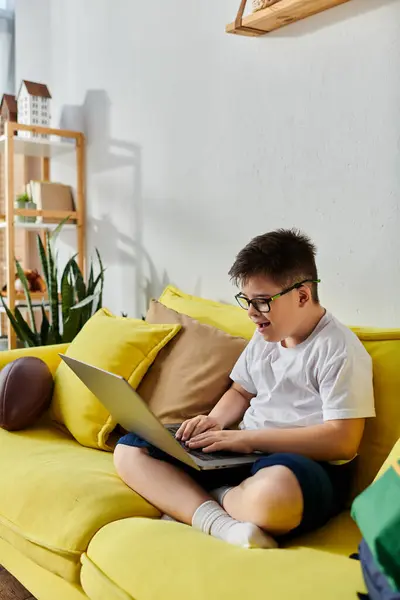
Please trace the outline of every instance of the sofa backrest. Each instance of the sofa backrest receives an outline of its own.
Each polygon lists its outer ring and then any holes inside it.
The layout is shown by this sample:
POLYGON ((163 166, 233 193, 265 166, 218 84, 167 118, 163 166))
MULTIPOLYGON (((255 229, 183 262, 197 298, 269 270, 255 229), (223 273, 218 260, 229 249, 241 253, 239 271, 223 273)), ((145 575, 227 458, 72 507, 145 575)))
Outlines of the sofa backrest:
POLYGON ((352 328, 359 338, 373 359, 373 374, 376 414, 375 418, 367 419, 363 439, 359 451, 359 455, 354 484, 354 497, 372 482, 392 448, 400 437, 400 329, 388 329, 352 328))

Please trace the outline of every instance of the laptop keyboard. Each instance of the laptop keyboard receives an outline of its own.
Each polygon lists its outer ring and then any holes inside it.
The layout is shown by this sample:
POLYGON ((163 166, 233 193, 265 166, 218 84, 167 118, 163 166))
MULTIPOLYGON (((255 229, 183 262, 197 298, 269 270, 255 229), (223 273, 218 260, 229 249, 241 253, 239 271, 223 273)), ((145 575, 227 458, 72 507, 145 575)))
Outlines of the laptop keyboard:
MULTIPOLYGON (((176 440, 185 450, 187 452, 191 455, 204 461, 209 461, 225 459, 231 459, 237 456, 244 456, 241 454, 221 452, 206 453, 200 450, 189 449, 183 441, 176 440)), ((174 437, 180 426, 181 425, 166 425, 166 428, 174 437)))

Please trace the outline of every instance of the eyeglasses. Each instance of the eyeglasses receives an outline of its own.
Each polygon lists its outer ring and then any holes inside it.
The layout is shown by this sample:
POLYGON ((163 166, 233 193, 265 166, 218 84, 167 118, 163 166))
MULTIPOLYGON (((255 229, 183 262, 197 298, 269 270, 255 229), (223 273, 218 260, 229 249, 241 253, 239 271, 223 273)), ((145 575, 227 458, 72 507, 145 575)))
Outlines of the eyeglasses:
POLYGON ((302 287, 306 282, 316 283, 320 283, 320 280, 309 280, 307 279, 295 284, 288 288, 274 295, 269 298, 260 297, 252 299, 249 299, 241 293, 237 294, 235 298, 241 308, 245 310, 249 309, 251 304, 255 310, 260 313, 270 313, 270 306, 271 302, 295 289, 302 287))

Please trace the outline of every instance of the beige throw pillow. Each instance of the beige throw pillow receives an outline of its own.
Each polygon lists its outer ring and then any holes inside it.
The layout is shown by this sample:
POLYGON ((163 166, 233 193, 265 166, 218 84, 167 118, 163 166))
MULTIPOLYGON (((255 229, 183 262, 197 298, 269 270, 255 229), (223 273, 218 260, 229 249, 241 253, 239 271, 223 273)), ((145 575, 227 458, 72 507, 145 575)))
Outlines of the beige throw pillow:
POLYGON ((234 337, 211 326, 203 324, 185 315, 176 312, 153 300, 145 320, 153 324, 181 324, 183 329, 160 352, 138 388, 138 393, 148 404, 153 412, 165 423, 177 423, 200 414, 208 414, 231 384, 230 373, 239 356, 248 342, 240 337, 234 337))

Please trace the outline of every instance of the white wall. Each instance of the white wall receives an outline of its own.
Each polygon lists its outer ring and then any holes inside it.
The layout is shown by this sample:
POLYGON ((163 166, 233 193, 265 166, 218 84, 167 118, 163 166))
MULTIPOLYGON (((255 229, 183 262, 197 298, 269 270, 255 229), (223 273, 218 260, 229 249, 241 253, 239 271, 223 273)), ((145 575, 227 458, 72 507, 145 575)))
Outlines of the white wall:
POLYGON ((13 0, 0 0, 0 94, 12 92, 15 85, 14 77, 15 61, 14 50, 15 46, 14 35, 14 4, 13 0))
POLYGON ((233 291, 226 274, 238 250, 255 234, 279 227, 297 226, 309 233, 318 245, 322 301, 346 323, 399 327, 400 313, 400 136, 400 0, 356 0, 265 37, 255 39, 224 35, 224 25, 233 19, 239 0, 154 0, 150 2, 111 0, 17 0, 17 77, 48 81, 53 94, 53 124, 85 129, 88 136, 88 203, 89 253, 97 244, 108 266, 106 302, 113 310, 141 313, 146 293, 157 294, 168 280, 190 292, 230 301, 233 291), (39 36, 33 24, 41 21, 39 36), (38 16, 36 6, 48 11, 38 16))
POLYGON ((16 92, 18 92, 19 86, 22 79, 32 80, 41 82, 42 80, 51 84, 51 57, 50 52, 51 48, 50 5, 50 0, 15 0, 15 6, 16 22, 15 26, 16 42, 16 92))

